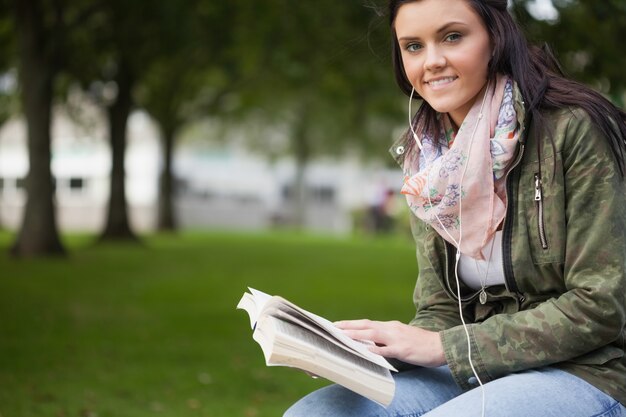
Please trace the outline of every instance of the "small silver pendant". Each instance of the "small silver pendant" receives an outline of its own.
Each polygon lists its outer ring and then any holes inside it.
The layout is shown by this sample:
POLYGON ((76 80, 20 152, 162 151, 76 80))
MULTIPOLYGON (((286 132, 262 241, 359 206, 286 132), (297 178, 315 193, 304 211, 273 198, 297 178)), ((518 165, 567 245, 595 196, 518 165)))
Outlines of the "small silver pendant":
POLYGON ((479 295, 479 300, 482 305, 484 305, 487 301, 487 295, 484 289, 482 289, 479 295))

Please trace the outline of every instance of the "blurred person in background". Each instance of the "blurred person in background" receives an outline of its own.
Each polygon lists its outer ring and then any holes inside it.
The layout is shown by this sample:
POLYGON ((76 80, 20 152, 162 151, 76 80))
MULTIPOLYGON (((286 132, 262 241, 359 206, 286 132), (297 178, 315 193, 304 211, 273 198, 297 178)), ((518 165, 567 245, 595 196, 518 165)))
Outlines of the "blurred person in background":
POLYGON ((377 234, 387 234, 393 231, 394 225, 395 203, 395 194, 393 190, 385 186, 380 188, 376 194, 375 198, 368 210, 369 221, 368 222, 370 230, 377 234))

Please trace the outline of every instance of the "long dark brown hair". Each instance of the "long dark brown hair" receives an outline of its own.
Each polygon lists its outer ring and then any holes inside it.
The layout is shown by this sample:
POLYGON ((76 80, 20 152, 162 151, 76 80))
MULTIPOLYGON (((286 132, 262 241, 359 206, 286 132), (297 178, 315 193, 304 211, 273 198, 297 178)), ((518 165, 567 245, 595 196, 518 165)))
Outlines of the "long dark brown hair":
MULTIPOLYGON (((488 32, 494 53, 488 65, 488 78, 493 80, 498 73, 507 75, 516 81, 524 100, 528 120, 532 120, 535 133, 543 132, 547 128, 544 124, 542 114, 544 110, 570 107, 578 107, 583 109, 606 138, 616 159, 620 173, 623 178, 625 170, 626 136, 626 113, 618 108, 596 91, 580 83, 565 77, 557 60, 547 47, 540 48, 529 44, 521 30, 507 10, 507 0, 465 0, 481 19, 488 32)), ((397 12, 402 5, 421 0, 389 0, 389 14, 392 37, 392 59, 396 80, 400 88, 407 96, 411 94, 412 87, 404 70, 401 54, 394 25, 397 12)), ((424 100, 413 121, 432 133, 440 130, 436 111, 424 100)))

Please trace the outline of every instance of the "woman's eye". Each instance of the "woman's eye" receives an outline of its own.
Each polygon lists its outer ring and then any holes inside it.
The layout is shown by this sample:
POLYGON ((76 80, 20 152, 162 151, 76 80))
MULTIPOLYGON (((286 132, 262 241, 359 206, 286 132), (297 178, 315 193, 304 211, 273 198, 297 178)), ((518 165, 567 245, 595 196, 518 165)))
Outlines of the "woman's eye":
POLYGON ((405 49, 409 52, 415 52, 421 49, 421 45, 420 45, 416 43, 412 43, 407 45, 406 45, 405 49))
POLYGON ((448 35, 447 35, 445 39, 446 41, 453 42, 459 41, 462 37, 462 35, 457 33, 453 33, 448 35))

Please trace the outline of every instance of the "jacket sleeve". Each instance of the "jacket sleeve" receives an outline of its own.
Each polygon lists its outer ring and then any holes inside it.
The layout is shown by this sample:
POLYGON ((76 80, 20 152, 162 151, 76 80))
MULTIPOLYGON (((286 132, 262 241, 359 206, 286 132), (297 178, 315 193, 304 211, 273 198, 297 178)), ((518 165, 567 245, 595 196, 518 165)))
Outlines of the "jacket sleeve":
POLYGON ((413 215, 411 215, 411 228, 417 247, 417 260, 419 268, 419 273, 414 292, 413 299, 416 309, 416 314, 410 324, 431 331, 441 331, 461 324, 457 302, 446 293, 436 271, 442 271, 446 264, 436 257, 435 253, 445 253, 445 244, 442 239, 437 239, 437 233, 413 215))
MULTIPOLYGON (((603 348, 618 339, 626 322, 625 299, 626 285, 625 262, 626 257, 625 216, 626 208, 624 183, 607 141, 590 122, 589 117, 577 110, 567 121, 562 151, 565 216, 565 241, 563 269, 563 291, 529 309, 510 314, 495 315, 480 323, 468 325, 474 366, 483 383, 516 371, 563 362, 603 348)), ((463 327, 454 327, 440 333, 448 363, 457 383, 464 389, 472 388, 476 382, 468 360, 468 344, 463 327)))

